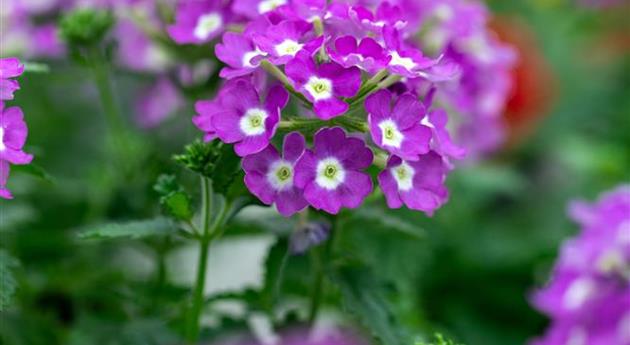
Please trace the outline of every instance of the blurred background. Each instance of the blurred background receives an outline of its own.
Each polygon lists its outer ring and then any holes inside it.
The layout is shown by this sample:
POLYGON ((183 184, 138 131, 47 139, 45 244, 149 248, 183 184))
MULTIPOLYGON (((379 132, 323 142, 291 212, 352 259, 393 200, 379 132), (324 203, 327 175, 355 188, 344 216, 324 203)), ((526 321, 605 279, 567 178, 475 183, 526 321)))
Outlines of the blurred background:
MULTIPOLYGON (((510 137, 500 151, 474 162, 466 162, 449 177, 450 201, 431 218, 405 209, 379 214, 376 200, 345 221, 342 243, 380 274, 378 287, 401 324, 425 332, 441 331, 468 345, 519 345, 544 332, 548 321, 528 304, 528 294, 546 280, 560 243, 578 231, 565 214, 567 203, 576 198, 594 200, 599 193, 630 179, 630 12, 628 5, 600 6, 595 2, 551 0, 515 1, 488 1, 495 15, 491 24, 501 39, 516 46, 521 57, 512 74, 515 83, 505 117, 510 137), (409 228, 413 236, 391 228, 409 228)), ((0 200, 0 232, 2 248, 15 259, 10 267, 18 287, 10 307, 0 315, 0 344, 173 344, 171 321, 158 318, 179 313, 178 304, 191 286, 195 252, 189 245, 162 239, 103 241, 80 239, 76 232, 83 226, 104 221, 150 218, 159 212, 158 195, 151 189, 160 173, 174 173, 189 181, 189 191, 196 191, 194 177, 172 163, 171 157, 199 135, 190 122, 197 93, 194 89, 159 126, 147 130, 141 121, 134 130, 138 138, 138 168, 120 180, 111 173, 112 157, 103 143, 104 125, 97 92, 84 69, 66 60, 36 60, 50 65, 49 73, 26 73, 20 80, 21 88, 13 104, 23 108, 30 131, 26 151, 35 154, 35 163, 46 172, 14 169, 9 184, 16 198, 11 201, 0 200)), ((268 249, 275 243, 275 233, 288 225, 253 207, 232 227, 211 254, 207 294, 262 288, 265 284, 263 274, 268 249)), ((130 123, 136 123, 134 100, 156 81, 152 75, 119 70, 115 75, 116 94, 130 123)), ((242 318, 216 307, 206 323, 218 333, 247 328, 242 318)), ((297 258, 288 268, 286 281, 297 288, 307 284, 303 267, 308 258, 297 258)))

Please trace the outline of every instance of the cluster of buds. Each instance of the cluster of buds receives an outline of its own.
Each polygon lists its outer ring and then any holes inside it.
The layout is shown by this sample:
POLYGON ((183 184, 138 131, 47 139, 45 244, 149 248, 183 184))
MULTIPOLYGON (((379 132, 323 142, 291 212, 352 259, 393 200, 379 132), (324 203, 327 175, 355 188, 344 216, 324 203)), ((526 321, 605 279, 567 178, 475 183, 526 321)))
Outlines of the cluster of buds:
POLYGON ((32 161, 33 155, 23 152, 23 147, 27 137, 28 131, 22 110, 18 107, 10 107, 5 109, 5 101, 12 100, 14 97, 13 93, 19 89, 19 83, 14 79, 22 74, 24 70, 24 66, 17 58, 0 58, 0 198, 8 199, 12 199, 12 194, 6 187, 11 164, 21 165, 28 164, 32 161))
POLYGON ((204 132, 206 141, 218 139, 234 146, 236 153, 243 158, 246 185, 263 203, 276 206, 281 215, 289 216, 309 206, 333 214, 344 208, 357 208, 374 189, 371 165, 381 170, 376 178, 390 208, 404 206, 430 214, 444 203, 449 195, 443 183, 453 160, 465 157, 465 149, 455 143, 446 122, 461 108, 474 115, 462 120, 462 132, 474 132, 487 127, 486 137, 494 136, 489 121, 496 121, 506 96, 505 85, 500 78, 494 79, 500 92, 492 92, 487 80, 497 73, 487 72, 510 51, 495 42, 485 26, 486 11, 480 4, 457 0, 405 1, 381 2, 373 6, 343 1, 299 0, 237 0, 232 2, 184 1, 178 6, 175 23, 169 27, 170 36, 180 44, 201 44, 222 37, 215 49, 216 57, 226 65, 219 73, 224 82, 215 99, 197 102, 194 124, 204 132), (485 102, 483 117, 471 98, 476 102, 485 102))
POLYGON ((576 201, 570 208, 571 217, 583 227, 581 233, 564 244, 548 285, 534 294, 533 304, 552 319, 552 324, 546 335, 531 343, 537 345, 574 344, 610 345, 630 344, 630 186, 626 185, 604 195, 594 205, 576 201))

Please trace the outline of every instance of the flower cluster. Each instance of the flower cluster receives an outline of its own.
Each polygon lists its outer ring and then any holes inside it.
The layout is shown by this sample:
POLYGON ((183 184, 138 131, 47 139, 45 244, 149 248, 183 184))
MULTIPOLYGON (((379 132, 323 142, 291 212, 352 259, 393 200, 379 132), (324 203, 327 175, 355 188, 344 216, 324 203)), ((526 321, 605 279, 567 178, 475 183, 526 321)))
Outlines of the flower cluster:
POLYGON ((551 327, 545 336, 531 343, 538 345, 573 344, 606 345, 630 344, 630 185, 626 185, 602 196, 598 202, 592 205, 582 202, 575 202, 570 208, 571 217, 583 227, 581 233, 564 244, 553 272, 553 276, 548 286, 533 295, 533 304, 552 319, 551 327))
POLYGON ((445 105, 466 117, 455 134, 463 140, 477 134, 486 142, 499 130, 500 113, 508 88, 505 78, 511 55, 487 30, 485 8, 480 4, 461 0, 381 1, 372 6, 359 1, 287 0, 236 0, 220 2, 211 1, 181 2, 178 8, 175 23, 168 28, 171 38, 182 44, 201 44, 221 38, 215 49, 217 58, 225 64, 219 75, 226 81, 215 99, 198 102, 193 122, 206 133, 206 140, 217 139, 235 145, 236 153, 243 157, 246 186, 265 204, 275 204, 281 214, 289 216, 308 206, 334 214, 345 208, 357 208, 374 189, 370 166, 382 169, 376 178, 389 206, 395 209, 404 206, 430 214, 446 202, 448 195, 444 182, 452 160, 464 158, 466 150, 454 142, 447 126, 450 115, 441 107, 445 105), (281 151, 276 148, 278 134, 285 134, 281 151))
POLYGON ((17 58, 0 58, 0 198, 11 199, 13 194, 5 187, 9 176, 10 164, 17 164, 19 165, 28 164, 32 161, 33 156, 24 152, 23 147, 27 138, 28 130, 23 118, 22 110, 18 107, 10 107, 5 109, 4 101, 10 100, 14 99, 13 92, 19 89, 19 83, 13 79, 21 75, 24 70, 24 66, 17 58))

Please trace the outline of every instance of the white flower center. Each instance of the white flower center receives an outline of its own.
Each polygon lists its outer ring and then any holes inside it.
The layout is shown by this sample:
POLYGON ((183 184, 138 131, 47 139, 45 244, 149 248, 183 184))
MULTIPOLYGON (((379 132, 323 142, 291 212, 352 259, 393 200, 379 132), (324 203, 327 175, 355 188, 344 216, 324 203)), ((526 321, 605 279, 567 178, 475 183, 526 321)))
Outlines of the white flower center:
POLYGON ((282 191, 291 188, 293 185, 293 177, 294 173, 292 164, 286 161, 282 160, 278 160, 271 165, 268 172, 266 176, 268 181, 272 186, 275 190, 282 191))
POLYGON ((574 281, 569 287, 565 293, 563 299, 563 303, 565 307, 570 310, 574 310, 580 308, 589 298, 595 290, 595 285, 592 280, 585 278, 581 278, 574 281))
POLYGON ((0 126, 0 151, 4 151, 6 147, 4 143, 4 128, 0 126))
POLYGON ((621 272, 625 269, 625 264, 623 256, 619 251, 614 249, 611 249, 601 254, 597 261, 597 267, 599 271, 605 274, 611 274, 615 272, 621 272))
POLYGON ((390 54, 392 58, 391 59, 389 64, 393 66, 401 66, 408 70, 411 70, 416 67, 416 64, 411 58, 407 57, 403 57, 396 51, 391 51, 390 54))
POLYGON ((271 11, 278 7, 286 4, 288 0, 262 0, 258 5, 258 12, 261 14, 271 11))
POLYGON ((207 14, 201 15, 198 19, 197 24, 194 30, 194 36, 200 40, 204 40, 208 38, 211 34, 220 29, 223 24, 223 18, 219 13, 213 12, 207 14))
POLYGON ((306 89, 314 99, 316 101, 328 99, 332 97, 332 81, 328 79, 312 76, 308 81, 305 86, 306 89))
POLYGON ((413 179, 415 171, 410 165, 403 161, 399 166, 394 167, 390 169, 392 175, 397 183, 398 189, 402 191, 406 191, 410 190, 413 186, 413 179))
POLYGON ((267 112, 265 110, 257 108, 253 108, 248 110, 245 114, 240 120, 240 128, 243 133, 248 136, 256 136, 265 133, 265 121, 268 116, 267 112))
POLYGON ((401 145, 404 138, 404 135, 399 131, 395 122, 391 119, 387 119, 380 122, 377 126, 381 129, 382 139, 382 144, 385 146, 391 146, 399 149, 401 145))
POLYGON ((434 15, 437 19, 441 21, 445 21, 450 20, 453 16, 454 15, 453 10, 449 5, 445 4, 441 4, 434 9, 434 15))
POLYGON ((275 46, 275 48, 277 55, 282 56, 287 55, 294 56, 302 49, 303 45, 293 40, 289 39, 285 39, 284 41, 279 44, 275 46))
POLYGON ((344 182, 346 173, 342 165, 336 158, 331 157, 322 160, 318 163, 316 171, 316 183, 321 187, 328 190, 335 190, 338 186, 344 182))
POLYGON ((251 60, 255 57, 262 54, 262 50, 261 52, 257 47, 256 50, 247 52, 243 54, 242 63, 243 67, 252 68, 256 67, 255 65, 251 63, 251 60))

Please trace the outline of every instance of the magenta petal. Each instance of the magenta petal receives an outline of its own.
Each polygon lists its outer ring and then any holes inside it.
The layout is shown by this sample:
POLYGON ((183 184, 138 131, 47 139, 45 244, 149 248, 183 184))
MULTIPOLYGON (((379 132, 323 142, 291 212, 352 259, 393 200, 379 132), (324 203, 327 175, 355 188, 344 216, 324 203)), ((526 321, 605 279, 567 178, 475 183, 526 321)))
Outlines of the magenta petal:
POLYGON ((379 185, 381 189, 385 196, 387 204, 389 208, 397 209, 402 207, 403 203, 399 196, 397 184, 388 167, 387 169, 379 173, 378 177, 379 185))
POLYGON ((266 176, 255 172, 246 174, 244 182, 249 191, 253 194, 265 204, 270 206, 274 200, 275 192, 268 184, 266 176))
POLYGON ((337 214, 340 210, 342 206, 342 202, 335 192, 328 191, 317 186, 314 181, 306 186, 304 192, 304 196, 311 206, 319 210, 323 210, 331 214, 337 214))
POLYGON ((349 105, 345 102, 338 99, 333 98, 325 100, 319 101, 314 103, 313 109, 315 113, 320 119, 324 120, 328 120, 337 116, 344 114, 349 109, 349 105))
POLYGON ((283 153, 284 159, 290 162, 295 162, 301 157, 305 150, 306 146, 305 138, 301 133, 297 132, 291 132, 284 137, 283 149, 284 151, 283 153))
POLYGON ((373 94, 368 97, 365 102, 365 108, 369 115, 370 120, 376 125, 382 120, 386 118, 390 117, 390 105, 392 97, 391 93, 387 90, 381 90, 373 94))
POLYGON ((343 149, 343 147, 346 137, 345 131, 339 127, 335 127, 331 128, 322 128, 315 134, 314 139, 314 149, 318 157, 323 157, 336 156, 337 152, 343 149))
POLYGON ((425 109, 423 104, 414 95, 407 93, 400 96, 393 108, 392 113, 392 117, 402 130, 419 124, 424 115, 425 109))
POLYGON ((245 136, 240 142, 236 143, 234 147, 235 151, 238 156, 242 157, 259 152, 266 148, 269 144, 269 138, 263 134, 262 135, 252 136, 245 136))
POLYGON ((288 217, 302 210, 308 206, 308 203, 304 197, 302 190, 297 188, 293 188, 287 191, 279 192, 276 197, 276 206, 279 213, 284 216, 288 217))
POLYGON ((255 172, 264 175, 268 172, 269 166, 280 158, 278 151, 273 145, 269 145, 269 146, 260 152, 255 154, 244 157, 241 164, 242 164, 243 169, 246 173, 255 172))
POLYGON ((345 168, 350 169, 363 169, 369 167, 373 161, 373 152, 368 148, 363 140, 358 138, 347 138, 343 143, 343 147, 338 151, 337 156, 342 162, 345 168))
POLYGON ((334 42, 335 48, 337 53, 343 55, 348 55, 356 52, 357 50, 357 43, 356 39, 352 36, 344 36, 335 40, 335 44, 334 42))
POLYGON ((347 171, 344 183, 338 188, 338 192, 344 207, 351 208, 356 208, 360 206, 366 196, 367 196, 373 191, 373 184, 370 176, 364 173, 355 171, 347 171))
POLYGON ((281 85, 277 85, 272 87, 269 92, 265 103, 266 105, 266 109, 271 112, 276 112, 280 109, 283 109, 287 104, 289 100, 289 95, 285 88, 281 85))
POLYGON ((218 114, 212 118, 212 125, 216 131, 219 137, 223 142, 228 143, 234 143, 242 139, 243 139, 244 135, 241 130, 239 125, 240 121, 240 116, 234 111, 226 111, 218 114))
POLYGON ((297 54, 295 58, 286 64, 285 68, 285 72, 287 76, 299 85, 303 85, 307 82, 309 78, 315 74, 315 65, 311 56, 308 52, 302 51, 297 54))
POLYGON ((303 154, 296 163, 295 168, 295 172, 294 183, 298 188, 303 188, 310 182, 315 178, 315 173, 317 165, 317 160, 315 154, 309 150, 305 150, 303 154))
POLYGON ((14 78, 19 76, 23 73, 24 69, 24 65, 20 62, 18 58, 0 58, 0 79, 14 78))

